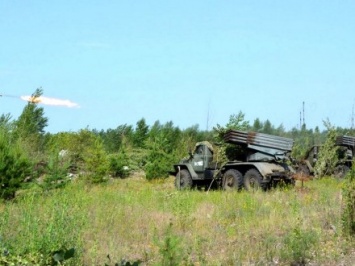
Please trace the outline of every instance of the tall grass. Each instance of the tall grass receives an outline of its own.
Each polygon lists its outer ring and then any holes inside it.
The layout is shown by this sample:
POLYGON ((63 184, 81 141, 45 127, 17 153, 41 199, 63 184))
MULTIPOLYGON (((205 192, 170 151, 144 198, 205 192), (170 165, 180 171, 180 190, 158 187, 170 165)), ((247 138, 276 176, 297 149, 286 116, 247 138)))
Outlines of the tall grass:
POLYGON ((139 178, 116 180, 109 184, 92 186, 79 183, 74 183, 63 189, 44 195, 34 192, 27 192, 20 196, 16 202, 0 205, 0 247, 5 247, 11 252, 18 254, 41 251, 45 253, 64 247, 76 249, 75 257, 67 262, 73 265, 112 265, 123 260, 133 262, 141 261, 142 265, 287 265, 293 263, 305 264, 309 262, 319 265, 333 265, 350 263, 353 250, 341 233, 341 182, 330 178, 307 182, 302 189, 297 183, 295 189, 252 193, 248 192, 200 191, 176 191, 173 186, 173 180, 169 179, 164 182, 153 183, 139 178))
POLYGON ((344 203, 342 207, 343 213, 342 211, 343 231, 344 235, 350 239, 351 240, 355 240, 355 164, 353 164, 352 168, 347 175, 347 178, 345 183, 343 187, 343 199, 344 203))

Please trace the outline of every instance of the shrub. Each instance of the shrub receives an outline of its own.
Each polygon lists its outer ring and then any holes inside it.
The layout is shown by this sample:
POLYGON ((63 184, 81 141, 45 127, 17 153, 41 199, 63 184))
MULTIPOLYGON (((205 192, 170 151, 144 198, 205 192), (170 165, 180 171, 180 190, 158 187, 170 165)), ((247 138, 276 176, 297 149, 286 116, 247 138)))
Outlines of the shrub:
POLYGON ((158 178, 167 178, 169 175, 169 171, 171 167, 175 161, 174 155, 170 150, 166 150, 167 144, 167 140, 163 137, 159 136, 147 143, 147 145, 150 150, 148 154, 146 159, 147 161, 145 167, 146 179, 150 180, 158 178))
POLYGON ((64 249, 57 250, 48 254, 43 254, 39 252, 35 252, 18 255, 12 254, 5 249, 5 251, 1 251, 0 256, 0 265, 51 265, 49 266, 56 265, 66 265, 69 260, 74 257, 75 252, 75 248, 68 249, 64 249))
POLYGON ((166 229, 163 240, 158 241, 159 251, 161 255, 161 265, 167 265, 171 266, 176 265, 182 265, 183 259, 184 256, 182 256, 183 252, 181 244, 181 238, 173 233, 173 226, 171 222, 166 229))
POLYGON ((298 226, 295 228, 286 235, 283 242, 284 246, 281 252, 282 258, 286 261, 290 261, 292 265, 306 265, 306 261, 312 257, 312 247, 316 244, 317 240, 317 236, 315 232, 311 230, 303 230, 298 226))
POLYGON ((324 122, 325 126, 326 126, 328 131, 327 136, 327 138, 322 147, 318 155, 318 158, 316 163, 314 167, 314 171, 315 177, 319 178, 324 176, 333 174, 336 166, 338 162, 337 147, 335 144, 336 142, 337 133, 334 127, 329 124, 331 123, 327 122, 324 122))
POLYGON ((108 170, 111 176, 114 177, 124 178, 128 176, 129 174, 129 162, 128 157, 124 151, 120 151, 120 153, 116 154, 109 155, 108 160, 109 158, 109 168, 108 170))
POLYGON ((172 164, 171 156, 168 155, 162 151, 154 150, 156 151, 151 151, 147 159, 147 163, 145 167, 145 171, 146 177, 149 180, 160 178, 167 178, 169 175, 169 171, 173 163, 172 164))
POLYGON ((342 219, 343 231, 344 235, 351 238, 355 236, 355 163, 353 163, 353 166, 347 177, 342 191, 343 197, 343 203, 344 201, 342 212, 342 219))
POLYGON ((70 164, 69 157, 66 155, 62 155, 62 157, 59 153, 55 152, 50 156, 49 161, 46 167, 46 173, 42 183, 41 184, 42 188, 46 190, 54 189, 56 188, 60 188, 67 184, 70 179, 69 180, 68 174, 68 170, 70 166, 70 164))
POLYGON ((88 171, 88 181, 92 183, 100 183, 105 181, 105 176, 108 170, 108 159, 106 154, 103 148, 103 145, 100 139, 96 139, 93 146, 89 148, 86 154, 84 159, 85 159, 86 168, 88 171))
POLYGON ((13 143, 8 132, 1 128, 0 131, 0 198, 7 200, 14 198, 17 190, 20 189, 22 183, 29 174, 30 174, 31 164, 29 159, 17 141, 13 143))

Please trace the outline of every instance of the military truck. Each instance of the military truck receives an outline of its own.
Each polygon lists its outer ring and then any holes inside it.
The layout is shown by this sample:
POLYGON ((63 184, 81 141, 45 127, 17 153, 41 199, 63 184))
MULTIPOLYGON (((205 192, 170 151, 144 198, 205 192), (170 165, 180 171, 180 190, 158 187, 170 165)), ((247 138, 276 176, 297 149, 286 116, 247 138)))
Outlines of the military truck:
POLYGON ((240 155, 222 164, 221 164, 216 157, 213 146, 208 142, 201 142, 197 143, 193 152, 189 153, 189 156, 173 166, 175 170, 170 173, 175 176, 175 186, 179 189, 188 189, 193 187, 210 185, 214 183, 219 187, 228 190, 234 189, 239 190, 243 189, 250 190, 262 189, 266 190, 281 183, 294 185, 294 180, 293 175, 295 172, 287 162, 293 146, 293 140, 291 139, 260 133, 235 130, 228 130, 224 136, 224 143, 237 147, 240 155))
POLYGON ((336 144, 339 148, 338 149, 338 160, 339 158, 338 164, 336 168, 336 175, 341 178, 345 176, 347 173, 352 167, 353 160, 355 159, 354 155, 355 151, 355 137, 349 136, 338 136, 336 140, 336 144))
MULTIPOLYGON (((342 136, 337 136, 335 144, 337 147, 337 151, 338 161, 333 173, 332 173, 335 177, 339 178, 343 178, 351 168, 354 157, 355 147, 355 137, 340 135, 342 136)), ((316 146, 312 146, 307 152, 304 158, 298 162, 296 162, 294 167, 297 172, 302 174, 306 176, 314 176, 314 167, 318 159, 318 155, 322 147, 320 144, 316 146)))

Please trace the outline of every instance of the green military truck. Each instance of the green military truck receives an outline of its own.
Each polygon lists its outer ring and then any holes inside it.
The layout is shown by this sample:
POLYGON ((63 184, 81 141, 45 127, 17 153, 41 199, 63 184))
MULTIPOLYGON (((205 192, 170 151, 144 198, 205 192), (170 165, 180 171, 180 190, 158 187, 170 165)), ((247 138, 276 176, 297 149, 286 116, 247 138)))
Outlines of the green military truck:
POLYGON ((275 136, 267 134, 252 132, 247 132, 236 130, 228 130, 224 136, 224 140, 227 144, 238 147, 239 153, 239 157, 230 160, 222 164, 215 159, 213 146, 208 142, 200 142, 196 144, 194 151, 189 154, 189 156, 173 166, 174 170, 170 173, 175 176, 175 185, 177 189, 189 189, 196 186, 210 186, 214 183, 218 187, 228 190, 234 189, 239 190, 243 188, 247 190, 261 189, 266 190, 281 183, 286 184, 294 184, 293 174, 296 172, 287 164, 293 145, 292 139, 275 136))
MULTIPOLYGON (((335 177, 339 178, 343 178, 347 173, 351 169, 354 158, 355 146, 355 137, 342 135, 337 137, 335 144, 337 147, 337 151, 338 161, 333 173, 332 173, 335 177)), ((318 160, 318 155, 323 146, 319 145, 317 146, 312 146, 307 152, 303 159, 298 162, 296 162, 295 166, 296 172, 297 172, 306 176, 314 176, 314 169, 315 165, 318 160)))

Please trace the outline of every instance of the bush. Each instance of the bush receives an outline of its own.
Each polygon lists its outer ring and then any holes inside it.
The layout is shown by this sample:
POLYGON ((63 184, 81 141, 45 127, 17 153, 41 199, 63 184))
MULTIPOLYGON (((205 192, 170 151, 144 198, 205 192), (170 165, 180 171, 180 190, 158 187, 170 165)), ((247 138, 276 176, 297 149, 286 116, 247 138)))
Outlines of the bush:
POLYGON ((146 178, 149 180, 160 178, 166 178, 169 176, 168 172, 171 167, 171 165, 168 161, 163 158, 165 157, 161 157, 161 158, 155 160, 151 162, 148 162, 145 169, 146 178))
POLYGON ((184 256, 183 257, 183 252, 181 244, 182 242, 181 238, 173 233, 173 227, 172 223, 170 223, 167 228, 165 232, 164 239, 159 241, 158 243, 161 256, 161 265, 167 265, 171 266, 176 265, 182 265, 184 256))
POLYGON ((342 193, 343 195, 343 201, 344 203, 342 212, 342 216, 343 232, 345 236, 352 238, 355 236, 355 163, 353 163, 353 166, 351 170, 348 175, 344 185, 342 193))
POLYGON ((96 139, 93 146, 89 148, 86 154, 85 153, 84 161, 85 159, 86 168, 88 171, 88 181, 92 183, 100 183, 105 181, 105 177, 108 170, 108 158, 103 148, 103 145, 100 139, 96 139))
POLYGON ((31 167, 31 163, 29 159, 17 141, 14 144, 10 137, 10 133, 3 129, 0 129, 0 198, 7 200, 14 198, 17 190, 21 188, 22 183, 29 174, 30 176, 31 167))
POLYGON ((149 180, 160 178, 167 178, 169 175, 169 171, 174 162, 174 159, 172 155, 168 154, 162 150, 154 149, 155 150, 151 150, 147 158, 147 162, 145 167, 145 171, 146 177, 149 180))
POLYGON ((168 145, 167 141, 164 137, 160 136, 148 141, 147 145, 150 150, 147 156, 146 161, 147 161, 145 167, 146 178, 149 180, 160 178, 167 178, 169 175, 169 171, 171 167, 175 161, 174 155, 171 151, 167 150, 168 145))
POLYGON ((319 178, 324 176, 333 174, 336 166, 338 162, 338 149, 336 145, 335 146, 336 142, 337 133, 334 127, 329 124, 331 123, 327 122, 323 122, 327 128, 328 132, 327 134, 327 138, 319 152, 318 156, 317 161, 314 167, 314 173, 315 177, 319 178))
POLYGON ((69 156, 65 155, 61 155, 57 152, 55 152, 50 156, 49 161, 46 167, 46 172, 43 181, 44 182, 39 185, 41 185, 43 189, 48 190, 53 189, 60 188, 66 185, 70 179, 69 180, 68 173, 70 167, 70 163, 69 156))
POLYGON ((72 249, 62 249, 52 252, 49 254, 43 254, 39 252, 28 253, 19 255, 12 254, 6 250, 0 253, 0 265, 51 265, 49 266, 56 265, 67 265, 65 261, 67 261, 74 257, 75 249, 71 248, 72 249))
POLYGON ((306 265, 307 261, 312 258, 312 249, 315 245, 318 239, 317 234, 312 230, 303 230, 298 226, 295 228, 286 235, 283 241, 284 246, 281 252, 281 256, 283 260, 291 262, 291 265, 306 265))
POLYGON ((129 170, 129 162, 128 157, 124 151, 119 152, 121 153, 109 155, 109 170, 108 170, 111 176, 117 178, 124 178, 128 176, 130 171, 129 170))

